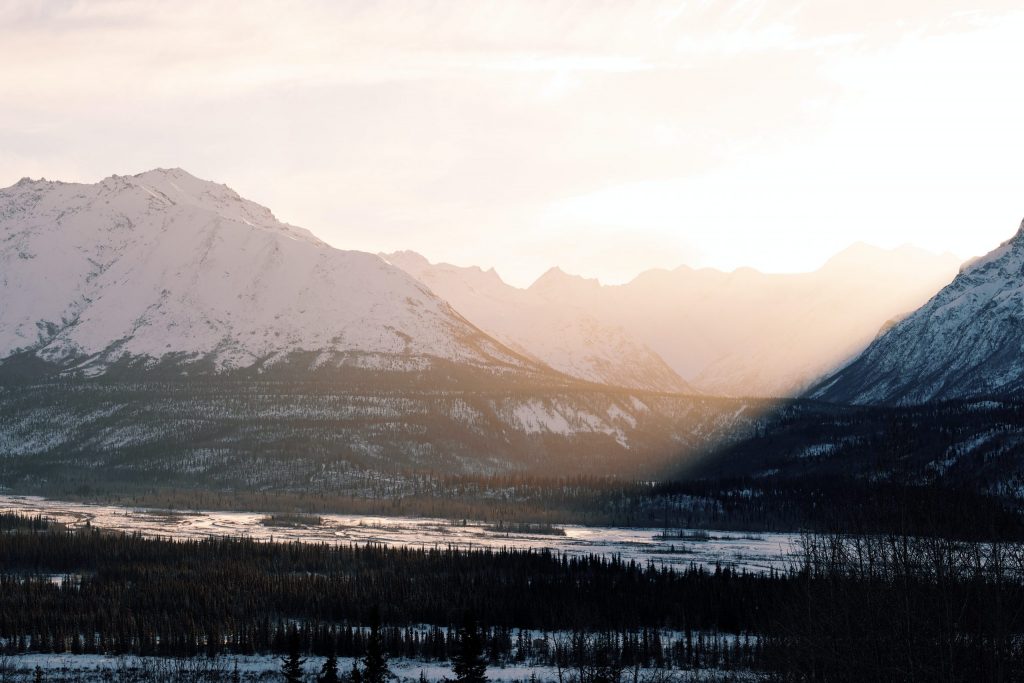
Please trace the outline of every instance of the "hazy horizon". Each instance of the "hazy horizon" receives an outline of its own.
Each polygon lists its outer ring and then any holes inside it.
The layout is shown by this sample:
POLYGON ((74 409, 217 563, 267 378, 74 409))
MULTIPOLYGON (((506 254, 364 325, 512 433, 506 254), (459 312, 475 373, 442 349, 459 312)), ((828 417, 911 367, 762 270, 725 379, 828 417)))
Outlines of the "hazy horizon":
POLYGON ((738 265, 728 269, 711 266, 699 266, 687 263, 679 263, 673 266, 653 266, 618 280, 607 282, 599 276, 589 276, 569 270, 558 263, 553 264, 531 280, 519 283, 510 281, 495 267, 486 268, 475 263, 455 263, 443 260, 434 260, 417 251, 409 249, 397 250, 393 252, 378 252, 382 257, 405 252, 413 253, 423 258, 432 266, 452 266, 458 268, 478 268, 486 272, 494 271, 502 282, 517 289, 528 289, 552 271, 560 271, 570 277, 596 282, 602 286, 615 286, 628 285, 644 274, 654 271, 665 271, 670 272, 683 269, 716 271, 725 274, 732 274, 738 271, 751 270, 764 275, 797 275, 814 273, 826 267, 833 259, 861 247, 892 254, 910 250, 932 257, 944 259, 955 259, 963 263, 984 254, 972 255, 966 258, 949 251, 937 252, 922 248, 910 243, 906 243, 892 247, 885 247, 858 240, 827 256, 818 265, 812 265, 806 270, 794 270, 780 271, 764 270, 745 265, 738 265))
MULTIPOLYGON (((824 257, 820 263, 812 264, 805 270, 767 270, 740 263, 730 268, 721 268, 711 265, 700 265, 682 262, 672 265, 658 265, 643 269, 610 282, 599 276, 591 276, 573 271, 555 261, 531 279, 517 282, 511 280, 494 266, 486 267, 476 263, 465 262, 457 263, 440 259, 432 259, 415 249, 398 249, 391 252, 367 252, 385 256, 406 252, 414 254, 424 259, 432 266, 453 266, 459 268, 476 268, 488 272, 493 271, 503 283, 518 289, 527 290, 551 271, 559 271, 571 277, 597 282, 602 286, 627 285, 646 273, 660 270, 669 272, 687 268, 694 270, 708 270, 729 274, 745 270, 752 270, 765 275, 797 275, 814 273, 826 267, 836 258, 854 251, 859 247, 865 247, 873 251, 891 254, 910 251, 939 259, 954 259, 964 262, 985 254, 977 254, 966 257, 947 250, 942 252, 930 250, 908 242, 890 247, 881 246, 861 240, 857 240, 824 257)), ((29 179, 57 182, 80 182, 84 184, 93 184, 113 176, 138 175, 147 171, 143 171, 138 174, 113 174, 91 181, 71 181, 43 176, 38 178, 24 177, 29 179)), ((309 230, 319 239, 338 249, 352 249, 345 245, 331 244, 326 237, 315 230, 309 230)), ((231 188, 230 183, 215 179, 201 178, 199 179, 226 185, 231 188)), ((306 225, 295 225, 300 228, 309 229, 306 225)), ((179 169, 187 173, 189 169, 179 169)), ((267 207, 273 212, 275 208, 267 207)))
POLYGON ((746 265, 765 272, 806 272, 859 240, 887 248, 906 243, 967 258, 985 253, 1008 237, 1024 212, 1018 202, 1024 134, 1017 122, 1024 14, 1013 3, 899 2, 865 7, 757 2, 727 6, 662 2, 600 6, 467 3, 264 3, 239 13, 226 6, 184 1, 172 7, 129 1, 31 3, 0 1, 0 58, 18 66, 0 73, 0 186, 29 175, 90 183, 108 175, 174 166, 226 184, 338 247, 376 252, 411 249, 435 261, 495 267, 507 281, 523 287, 553 265, 608 283, 623 283, 642 270, 688 265, 729 270, 746 265))

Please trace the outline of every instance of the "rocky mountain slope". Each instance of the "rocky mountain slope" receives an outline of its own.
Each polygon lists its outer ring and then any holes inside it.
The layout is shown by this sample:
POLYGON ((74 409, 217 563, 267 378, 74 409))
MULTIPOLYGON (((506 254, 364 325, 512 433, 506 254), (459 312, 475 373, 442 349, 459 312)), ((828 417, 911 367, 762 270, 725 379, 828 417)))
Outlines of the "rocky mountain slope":
POLYGON ((381 255, 386 261, 403 269, 447 301, 474 324, 514 350, 568 375, 600 384, 666 392, 695 393, 657 354, 623 328, 603 323, 568 301, 553 301, 530 290, 523 290, 506 284, 494 270, 485 271, 475 267, 460 267, 448 264, 432 264, 419 254, 407 251, 381 255))
POLYGON ((972 397, 1017 395, 1024 389, 1024 225, 1023 221, 1016 235, 987 255, 965 265, 956 278, 919 309, 892 327, 877 339, 859 357, 810 392, 813 397, 835 402, 913 404, 929 401, 972 397))

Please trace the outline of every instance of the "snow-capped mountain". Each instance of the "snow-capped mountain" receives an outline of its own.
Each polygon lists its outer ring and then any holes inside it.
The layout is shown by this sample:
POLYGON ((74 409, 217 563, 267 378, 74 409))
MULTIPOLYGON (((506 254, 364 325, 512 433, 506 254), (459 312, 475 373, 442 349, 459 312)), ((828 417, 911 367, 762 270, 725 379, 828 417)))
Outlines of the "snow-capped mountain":
POLYGON ((744 433, 763 409, 753 404, 582 383, 538 360, 512 349, 479 329, 420 281, 375 255, 335 249, 224 187, 173 168, 79 184, 26 180, 0 191, 0 452, 4 481, 58 482, 166 482, 333 489, 360 473, 537 471, 551 473, 651 473, 668 461, 744 433))
POLYGON ((418 253, 406 251, 382 255, 386 261, 406 271, 448 302, 474 324, 512 349, 568 375, 596 383, 664 392, 693 393, 692 389, 652 350, 621 327, 604 323, 568 301, 555 302, 539 293, 536 286, 526 290, 507 285, 494 270, 484 271, 477 267, 460 267, 444 263, 432 264, 418 253))
MULTIPOLYGON (((508 287, 493 273, 428 265, 407 254, 390 256, 401 268, 371 254, 335 249, 226 188, 173 168, 84 184, 25 180, 0 191, 0 459, 9 474, 64 483, 107 482, 116 470, 130 481, 217 481, 234 486, 336 486, 354 471, 465 472, 522 470, 561 474, 603 472, 646 476, 671 463, 755 432, 770 404, 754 400, 684 395, 688 388, 661 358, 691 371, 717 354, 740 353, 751 339, 764 346, 785 343, 845 310, 772 323, 787 333, 780 337, 765 323, 783 302, 803 312, 806 289, 758 288, 772 279, 749 270, 728 274, 681 270, 647 274, 628 286, 613 288, 552 270, 526 291, 508 287), (432 289, 436 287, 460 301, 455 308, 432 289), (738 329, 741 344, 725 344, 738 329)), ((868 290, 886 301, 884 320, 899 312, 890 291, 905 290, 857 265, 855 278, 883 281, 868 290)), ((835 293, 816 305, 835 307, 835 293)), ((921 287, 919 273, 905 277, 921 287)))
POLYGON ((1023 221, 1015 236, 987 255, 965 265, 955 279, 919 309, 883 333, 857 358, 811 392, 814 397, 836 402, 913 404, 934 400, 1017 394, 1024 388, 1024 225, 1023 221))
POLYGON ((535 370, 532 363, 483 334, 419 282, 372 254, 334 249, 305 230, 279 222, 269 210, 243 198, 225 186, 195 178, 180 169, 152 171, 129 177, 113 176, 93 185, 24 180, 0 192, 0 359, 31 357, 62 369, 72 367, 87 374, 101 374, 116 362, 151 366, 162 361, 221 370, 269 366, 304 352, 307 366, 348 365, 400 370, 423 369, 438 360, 494 370, 535 370))
POLYGON ((622 327, 665 360, 685 381, 707 394, 742 396, 783 396, 801 393, 809 384, 865 348, 887 321, 914 310, 955 276, 960 261, 952 255, 936 255, 909 247, 887 250, 859 243, 838 254, 817 271, 797 274, 767 274, 745 267, 732 272, 685 267, 647 271, 625 285, 607 286, 554 269, 535 282, 528 291, 558 306, 574 306, 606 325, 622 327))

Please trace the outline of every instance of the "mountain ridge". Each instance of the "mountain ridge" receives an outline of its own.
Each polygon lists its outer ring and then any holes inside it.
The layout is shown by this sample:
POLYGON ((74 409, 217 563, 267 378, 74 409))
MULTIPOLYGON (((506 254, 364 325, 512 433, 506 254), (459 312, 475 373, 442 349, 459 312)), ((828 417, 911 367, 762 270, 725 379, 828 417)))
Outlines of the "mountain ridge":
POLYGON ((1012 395, 1024 390, 1024 363, 1020 360, 1024 351, 1024 224, 1023 220, 1016 233, 989 253, 965 264, 953 281, 918 309, 886 331, 861 354, 810 391, 808 396, 834 402, 915 404, 929 401, 1012 395))
POLYGON ((860 243, 837 253, 816 270, 806 273, 765 273, 746 267, 729 272, 706 268, 650 269, 624 284, 606 285, 552 268, 527 288, 553 305, 576 309, 604 325, 628 330, 629 334, 664 360, 672 370, 695 389, 708 394, 739 396, 795 396, 867 347, 887 322, 914 310, 954 277, 961 262, 952 254, 934 254, 908 245, 889 250, 860 243))
POLYGON ((111 176, 93 185, 37 181, 23 182, 0 191, 0 262, 4 265, 0 288, 7 306, 0 324, 0 358, 28 352, 51 364, 101 374, 108 365, 124 357, 137 357, 144 365, 174 355, 187 364, 210 358, 217 369, 236 369, 274 361, 296 351, 323 352, 317 363, 367 362, 374 355, 382 363, 420 367, 431 358, 539 372, 545 371, 482 333, 421 284, 372 254, 334 249, 306 230, 279 222, 268 209, 244 199, 228 187, 202 180, 179 169, 162 169, 129 176, 111 176))
MULTIPOLYGON (((567 303, 549 301, 543 294, 543 285, 522 289, 506 284, 493 269, 486 271, 474 266, 462 267, 444 263, 433 264, 416 252, 405 251, 380 255, 387 261, 403 269, 451 304, 474 324, 509 347, 562 373, 586 381, 615 386, 673 393, 698 393, 667 365, 662 358, 622 327, 607 324, 567 303)), ((553 278, 572 278, 557 268, 549 272, 553 278)))

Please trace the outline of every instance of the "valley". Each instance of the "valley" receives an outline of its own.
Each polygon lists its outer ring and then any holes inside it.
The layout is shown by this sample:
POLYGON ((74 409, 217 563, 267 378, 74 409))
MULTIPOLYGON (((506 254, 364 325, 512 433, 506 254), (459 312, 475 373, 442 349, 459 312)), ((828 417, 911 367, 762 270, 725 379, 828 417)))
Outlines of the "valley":
POLYGON ((325 668, 333 651, 359 666, 380 655, 406 677, 416 668, 441 678, 478 636, 490 643, 479 664, 561 681, 597 683, 600 666, 631 667, 637 682, 691 669, 698 680, 770 680, 795 666, 845 668, 807 648, 849 620, 885 613, 877 631, 861 631, 843 647, 891 653, 859 670, 876 671, 897 647, 930 658, 983 656, 1000 666, 1021 628, 1018 614, 999 610, 1020 597, 1024 428, 1015 343, 1020 235, 950 278, 951 260, 911 249, 881 250, 856 244, 813 272, 787 275, 699 270, 652 271, 613 287, 551 270, 528 288, 511 287, 492 271, 432 263, 412 251, 376 255, 336 249, 231 190, 174 168, 83 185, 26 180, 0 192, 0 459, 0 585, 0 676, 10 656, 18 676, 36 661, 35 675, 156 679, 261 680, 276 675, 266 657, 313 655, 325 668), (951 598, 966 606, 957 621, 932 623, 951 598), (1007 639, 989 639, 978 615, 991 615, 1007 639), (193 602, 188 616, 167 606, 182 593, 193 602), (819 604, 850 615, 839 620, 815 612, 819 604), (908 583, 917 586, 914 604, 902 602, 908 583), (969 356, 955 350, 954 337, 972 346, 969 356), (227 662, 242 662, 247 671, 227 674, 227 662), (953 655, 935 646, 958 637, 953 655))
POLYGON ((713 571, 716 566, 751 572, 782 570, 795 561, 797 535, 780 533, 707 532, 679 529, 666 530, 566 525, 551 527, 560 533, 539 533, 471 520, 454 520, 408 517, 359 516, 326 514, 312 516, 288 526, 265 524, 269 513, 169 510, 82 504, 38 498, 0 495, 0 510, 30 516, 41 515, 74 529, 91 528, 178 540, 200 540, 212 537, 239 538, 267 541, 338 545, 380 545, 395 548, 433 548, 469 551, 506 549, 542 551, 573 557, 596 556, 683 570, 693 564, 713 571))
POLYGON ((877 3, 467 0, 220 0, 0 0, 0 592, 0 683, 1024 683, 1024 222, 1022 216, 1024 4, 997 0, 877 3))

